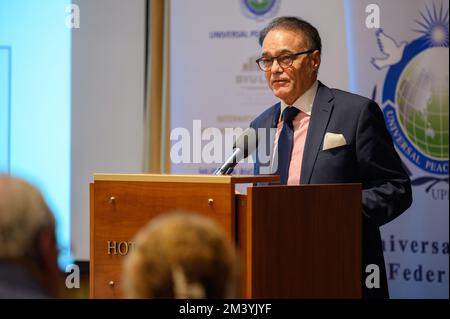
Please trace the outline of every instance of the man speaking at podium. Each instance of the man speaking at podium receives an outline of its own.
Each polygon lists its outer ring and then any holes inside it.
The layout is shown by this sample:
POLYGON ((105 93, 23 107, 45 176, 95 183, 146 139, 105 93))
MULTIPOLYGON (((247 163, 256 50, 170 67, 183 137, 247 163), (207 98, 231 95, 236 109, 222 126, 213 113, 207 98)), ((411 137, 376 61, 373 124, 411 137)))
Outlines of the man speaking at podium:
MULTIPOLYGON (((276 168, 271 172, 281 176, 281 184, 294 185, 303 184, 362 183, 363 229, 363 266, 362 273, 365 278, 365 267, 370 264, 376 264, 380 270, 380 288, 367 289, 363 278, 363 298, 389 298, 379 227, 400 215, 411 205, 412 200, 410 180, 402 165, 385 125, 382 113, 378 105, 372 100, 340 90, 329 88, 317 80, 317 76, 321 61, 321 40, 317 29, 307 22, 293 17, 281 17, 275 19, 261 32, 259 40, 262 47, 262 55, 257 61, 266 78, 268 84, 273 93, 281 101, 266 110, 253 121, 250 126, 256 129, 277 129, 272 149, 277 158, 276 168)), ((255 174, 263 174, 263 164, 256 159, 255 174)))

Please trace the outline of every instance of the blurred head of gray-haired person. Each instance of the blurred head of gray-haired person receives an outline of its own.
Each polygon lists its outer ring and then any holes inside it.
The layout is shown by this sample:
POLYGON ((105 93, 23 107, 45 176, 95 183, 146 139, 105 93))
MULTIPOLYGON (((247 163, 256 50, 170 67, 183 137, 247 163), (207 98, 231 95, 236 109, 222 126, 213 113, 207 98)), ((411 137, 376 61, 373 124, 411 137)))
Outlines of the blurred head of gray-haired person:
POLYGON ((58 296, 62 278, 57 262, 58 253, 55 235, 55 220, 40 191, 35 187, 24 180, 6 175, 0 175, 0 298, 49 298, 58 296))

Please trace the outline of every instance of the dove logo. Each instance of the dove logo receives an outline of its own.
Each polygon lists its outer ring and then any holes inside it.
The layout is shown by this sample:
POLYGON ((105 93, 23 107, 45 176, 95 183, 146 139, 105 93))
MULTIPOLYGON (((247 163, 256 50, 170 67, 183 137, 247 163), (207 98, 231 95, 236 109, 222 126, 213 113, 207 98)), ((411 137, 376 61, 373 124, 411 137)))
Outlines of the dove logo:
POLYGON ((402 58, 404 50, 406 46, 407 42, 402 42, 398 45, 394 39, 388 36, 384 33, 382 29, 376 30, 377 43, 380 50, 385 56, 381 58, 372 58, 371 63, 379 70, 380 70, 389 66, 397 64, 402 58))
MULTIPOLYGON (((426 9, 425 13, 420 13, 422 20, 415 20, 419 26, 415 31, 420 35, 409 43, 405 41, 400 42, 385 33, 383 29, 378 29, 375 33, 379 49, 384 56, 372 58, 371 63, 377 70, 387 70, 382 91, 382 106, 387 125, 396 146, 402 154, 418 167, 426 172, 438 175, 448 175, 449 109, 449 20, 448 7, 445 11, 442 4, 440 8, 426 9)), ((448 177, 438 181, 448 182, 448 177)))

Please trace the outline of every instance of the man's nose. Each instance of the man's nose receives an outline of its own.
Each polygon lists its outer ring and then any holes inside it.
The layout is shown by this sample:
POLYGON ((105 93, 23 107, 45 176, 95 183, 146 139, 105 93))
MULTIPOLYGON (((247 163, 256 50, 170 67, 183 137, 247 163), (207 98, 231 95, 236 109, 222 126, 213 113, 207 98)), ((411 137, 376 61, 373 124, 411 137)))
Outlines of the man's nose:
POLYGON ((279 73, 283 72, 283 69, 278 62, 277 58, 276 60, 275 58, 274 60, 271 67, 271 72, 274 73, 279 73))

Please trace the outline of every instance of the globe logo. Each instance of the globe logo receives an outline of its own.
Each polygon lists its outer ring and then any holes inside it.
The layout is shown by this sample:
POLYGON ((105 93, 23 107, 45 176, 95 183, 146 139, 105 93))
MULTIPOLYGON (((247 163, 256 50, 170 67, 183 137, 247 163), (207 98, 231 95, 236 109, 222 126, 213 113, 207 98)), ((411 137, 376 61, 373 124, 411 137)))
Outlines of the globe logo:
POLYGON ((246 17, 259 21, 273 17, 277 13, 280 4, 280 0, 241 0, 241 7, 244 14, 246 17))
POLYGON ((262 15, 268 12, 273 6, 275 1, 265 0, 244 0, 244 1, 249 9, 251 11, 256 14, 261 15, 262 15))
POLYGON ((422 152, 435 159, 448 159, 449 151, 449 86, 449 52, 447 48, 435 47, 422 52, 414 58, 406 67, 403 71, 398 82, 396 92, 396 101, 398 114, 400 123, 409 140, 422 152), (441 61, 441 63, 435 63, 435 61, 441 61))
MULTIPOLYGON (((380 29, 376 32, 377 42, 384 55, 382 58, 372 58, 372 64, 379 69, 388 68, 382 92, 382 105, 387 127, 398 150, 411 162, 426 172, 438 175, 448 175, 449 169, 449 42, 448 9, 445 13, 442 6, 439 11, 435 8, 431 11, 427 8, 427 14, 421 14, 423 22, 415 21, 420 25, 420 29, 413 30, 421 34, 418 38, 409 43, 403 42, 399 44, 380 29)), ((428 177, 426 182, 432 181, 428 177)), ((425 182, 421 180, 416 183, 425 182)))

